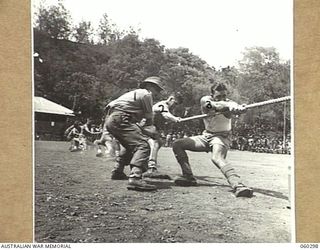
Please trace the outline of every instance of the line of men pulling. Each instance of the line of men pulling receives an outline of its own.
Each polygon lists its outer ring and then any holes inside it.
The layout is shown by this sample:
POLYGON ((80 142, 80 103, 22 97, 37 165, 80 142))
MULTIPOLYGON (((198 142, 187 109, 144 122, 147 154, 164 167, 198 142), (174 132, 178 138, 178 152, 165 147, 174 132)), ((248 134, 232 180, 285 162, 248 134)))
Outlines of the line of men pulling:
MULTIPOLYGON (((158 189, 155 185, 146 182, 144 178, 171 178, 166 175, 160 173, 157 169, 157 155, 161 145, 160 135, 156 127, 156 117, 160 116, 167 120, 174 122, 179 122, 181 118, 173 116, 169 109, 176 102, 180 102, 179 97, 169 97, 168 100, 162 101, 153 105, 153 100, 158 98, 163 89, 161 78, 152 76, 154 77, 149 77, 139 84, 139 88, 128 92, 124 94, 107 105, 108 113, 106 117, 104 126, 119 142, 123 146, 116 158, 116 163, 112 172, 111 179, 116 180, 128 180, 128 190, 151 191, 158 189), (124 167, 130 165, 130 173, 128 178, 124 172, 124 167)), ((198 184, 193 174, 186 151, 186 150, 198 152, 211 152, 211 160, 214 165, 220 169, 230 185, 236 197, 251 197, 253 193, 252 189, 244 185, 240 177, 230 163, 226 161, 226 156, 230 145, 231 125, 231 119, 234 114, 239 115, 246 111, 245 105, 240 105, 228 99, 227 98, 227 89, 225 85, 221 83, 215 83, 211 88, 210 95, 202 97, 200 103, 202 113, 211 115, 203 119, 205 127, 203 134, 201 135, 178 139, 173 144, 173 151, 182 171, 182 175, 174 180, 174 183, 179 186, 194 186, 198 184)))

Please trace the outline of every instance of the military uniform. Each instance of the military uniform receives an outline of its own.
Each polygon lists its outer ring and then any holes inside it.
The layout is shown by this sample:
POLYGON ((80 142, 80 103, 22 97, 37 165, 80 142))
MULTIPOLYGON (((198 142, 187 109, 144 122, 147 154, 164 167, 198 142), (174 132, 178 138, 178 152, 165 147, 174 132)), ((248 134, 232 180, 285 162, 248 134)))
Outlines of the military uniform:
POLYGON ((126 179, 123 172, 125 165, 130 165, 131 169, 129 177, 129 185, 130 183, 130 178, 142 179, 142 173, 146 170, 150 152, 150 148, 148 142, 148 137, 142 133, 141 128, 136 124, 143 118, 147 118, 147 123, 152 125, 152 110, 153 102, 152 93, 145 89, 136 89, 121 96, 109 104, 109 114, 106 120, 106 125, 107 129, 121 144, 126 150, 121 152, 119 157, 116 160, 117 162, 112 174, 113 179, 126 179))

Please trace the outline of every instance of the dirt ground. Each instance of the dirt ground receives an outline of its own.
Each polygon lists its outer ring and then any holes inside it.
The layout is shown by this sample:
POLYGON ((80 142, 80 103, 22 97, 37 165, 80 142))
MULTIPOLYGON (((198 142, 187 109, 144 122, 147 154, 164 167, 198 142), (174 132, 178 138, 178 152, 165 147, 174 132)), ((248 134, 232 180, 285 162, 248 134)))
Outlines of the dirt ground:
MULTIPOLYGON (((210 154, 189 152, 190 160, 199 185, 195 187, 181 187, 175 186, 172 180, 160 180, 150 179, 150 183, 155 183, 159 188, 157 192, 147 192, 127 191, 126 186, 127 181, 115 181, 110 179, 110 175, 114 162, 109 158, 96 158, 94 149, 90 150, 72 153, 68 151, 68 142, 55 142, 35 141, 35 241, 40 243, 44 242, 51 243, 58 242, 63 243, 126 242, 130 243, 137 242, 151 243, 198 242, 219 243, 228 242, 233 243, 244 242, 291 242, 292 211, 288 207, 288 167, 290 163, 290 155, 282 155, 234 151, 229 151, 228 160, 236 166, 245 183, 254 188, 254 198, 235 198, 225 179, 217 168, 213 166, 209 159, 210 154)), ((160 170, 174 177, 180 174, 180 169, 170 148, 162 148, 159 153, 160 170)))

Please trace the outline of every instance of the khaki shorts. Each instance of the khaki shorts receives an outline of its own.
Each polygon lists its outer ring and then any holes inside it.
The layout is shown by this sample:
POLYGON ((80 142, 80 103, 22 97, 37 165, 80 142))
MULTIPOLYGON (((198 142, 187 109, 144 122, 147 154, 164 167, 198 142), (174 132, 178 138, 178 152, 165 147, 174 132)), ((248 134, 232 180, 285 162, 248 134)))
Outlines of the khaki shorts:
POLYGON ((231 142, 230 137, 231 133, 229 132, 223 132, 211 133, 204 131, 202 135, 194 136, 190 137, 195 143, 196 148, 206 148, 206 151, 210 151, 213 145, 216 144, 222 145, 228 149, 230 148, 231 142))

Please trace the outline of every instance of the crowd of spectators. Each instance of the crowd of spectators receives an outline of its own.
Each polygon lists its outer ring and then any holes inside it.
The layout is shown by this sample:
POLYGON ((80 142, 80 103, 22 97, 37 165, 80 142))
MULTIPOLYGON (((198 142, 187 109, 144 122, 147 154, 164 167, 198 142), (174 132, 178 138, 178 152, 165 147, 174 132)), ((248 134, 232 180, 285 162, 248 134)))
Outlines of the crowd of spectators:
POLYGON ((272 125, 271 121, 258 119, 253 123, 251 125, 247 123, 237 121, 233 124, 232 143, 231 148, 240 150, 244 150, 256 152, 272 153, 283 154, 291 154, 291 146, 290 125, 286 129, 286 134, 284 137, 283 131, 283 127, 276 127, 272 125))
POLYGON ((261 152, 266 153, 289 154, 291 154, 291 141, 290 136, 286 136, 285 143, 282 142, 284 141, 283 137, 279 136, 269 136, 264 134, 261 134, 257 135, 249 135, 248 137, 240 136, 232 136, 232 141, 231 148, 243 151, 261 152))

